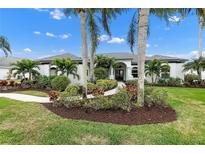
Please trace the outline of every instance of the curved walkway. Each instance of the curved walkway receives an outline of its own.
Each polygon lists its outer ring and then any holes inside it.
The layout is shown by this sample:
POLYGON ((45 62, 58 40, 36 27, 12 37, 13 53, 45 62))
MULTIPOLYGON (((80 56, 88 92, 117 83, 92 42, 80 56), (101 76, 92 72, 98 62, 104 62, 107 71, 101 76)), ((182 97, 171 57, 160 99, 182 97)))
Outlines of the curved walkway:
MULTIPOLYGON (((4 97, 16 100, 27 102, 33 102, 44 103, 48 103, 50 102, 48 97, 44 97, 34 96, 22 94, 10 93, 0 93, 0 97, 4 97)), ((118 89, 125 87, 125 84, 122 82, 118 82, 118 86, 116 88, 105 92, 104 96, 114 95, 115 94, 120 90, 118 89)), ((94 98, 94 96, 92 95, 87 95, 87 98, 94 98)))

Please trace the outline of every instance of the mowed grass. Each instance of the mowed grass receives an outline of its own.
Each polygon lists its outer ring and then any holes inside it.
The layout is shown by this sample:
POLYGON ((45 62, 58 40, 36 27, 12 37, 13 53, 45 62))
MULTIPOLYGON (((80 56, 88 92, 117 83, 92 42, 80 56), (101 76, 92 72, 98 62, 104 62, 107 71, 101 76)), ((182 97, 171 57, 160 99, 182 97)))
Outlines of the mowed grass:
POLYGON ((70 120, 62 118, 50 112, 40 104, 36 103, 25 103, 0 97, 0 144, 205 144, 205 89, 172 88, 163 88, 169 92, 169 104, 177 111, 177 121, 171 123, 147 125, 129 126, 118 125, 94 122, 75 120, 70 120))
POLYGON ((46 97, 48 97, 48 94, 46 92, 34 90, 25 90, 23 91, 17 91, 14 93, 23 94, 35 96, 46 97))

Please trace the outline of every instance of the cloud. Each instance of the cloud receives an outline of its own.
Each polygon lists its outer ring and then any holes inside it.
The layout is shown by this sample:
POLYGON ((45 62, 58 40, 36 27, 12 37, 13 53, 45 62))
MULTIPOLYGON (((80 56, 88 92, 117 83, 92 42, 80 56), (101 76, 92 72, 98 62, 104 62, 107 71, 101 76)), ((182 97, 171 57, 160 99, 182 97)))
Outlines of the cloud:
POLYGON ((41 12, 49 12, 49 10, 48 9, 38 8, 34 8, 36 11, 41 12))
POLYGON ((150 44, 147 43, 146 46, 148 49, 150 46, 150 44))
POLYGON ((56 20, 60 20, 65 17, 64 13, 59 9, 55 9, 49 13, 52 18, 56 20))
POLYGON ((26 53, 31 53, 33 51, 29 48, 25 48, 23 51, 26 53))
POLYGON ((176 16, 170 16, 168 19, 169 21, 175 23, 179 23, 181 20, 181 18, 176 16))
POLYGON ((101 35, 99 38, 99 39, 101 42, 106 41, 108 41, 110 38, 110 36, 103 34, 105 35, 101 35))
POLYGON ((69 34, 64 34, 58 36, 62 39, 67 39, 72 35, 68 33, 69 34))
POLYGON ((52 50, 53 53, 66 53, 66 50, 65 49, 62 49, 58 50, 52 50))
POLYGON ((111 37, 107 35, 104 34, 102 35, 98 38, 101 42, 105 42, 105 41, 110 44, 120 44, 126 41, 125 40, 124 38, 116 37, 111 37))
POLYGON ((32 32, 36 35, 40 35, 42 33, 38 31, 36 31, 32 32))
POLYGON ((46 32, 46 36, 50 37, 54 37, 56 36, 52 33, 48 32, 46 32))
POLYGON ((124 40, 126 39, 117 37, 112 37, 111 40, 107 41, 107 43, 112 44, 120 44, 126 41, 124 40))

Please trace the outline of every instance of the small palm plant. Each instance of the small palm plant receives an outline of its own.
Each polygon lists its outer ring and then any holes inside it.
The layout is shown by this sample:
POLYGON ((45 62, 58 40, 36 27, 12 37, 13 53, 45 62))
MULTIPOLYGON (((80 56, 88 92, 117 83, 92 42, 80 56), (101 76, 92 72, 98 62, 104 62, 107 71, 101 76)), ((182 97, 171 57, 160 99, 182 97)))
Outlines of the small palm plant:
POLYGON ((196 71, 197 75, 198 75, 200 80, 202 79, 201 76, 201 70, 205 70, 205 58, 204 57, 200 57, 200 58, 194 60, 183 65, 184 69, 182 70, 186 72, 189 71, 196 71))
POLYGON ((170 71, 170 67, 167 62, 165 62, 161 60, 154 59, 154 60, 148 62, 145 66, 145 74, 146 76, 150 76, 151 78, 152 83, 154 83, 154 76, 155 78, 155 83, 156 83, 158 78, 159 78, 161 73, 164 72, 162 73, 166 73, 170 71))
POLYGON ((15 62, 17 63, 12 63, 11 66, 13 66, 10 70, 10 71, 14 76, 15 77, 16 75, 20 75, 22 74, 25 79, 25 75, 27 72, 29 76, 29 80, 36 77, 41 74, 37 71, 38 68, 38 70, 40 69, 38 65, 39 65, 39 62, 33 61, 28 59, 24 59, 20 61, 15 62))
POLYGON ((0 36, 0 50, 2 50, 5 54, 7 57, 9 53, 11 53, 10 45, 6 38, 4 36, 0 36))
POLYGON ((79 80, 79 75, 77 73, 77 62, 70 59, 71 58, 64 59, 65 58, 61 59, 55 59, 53 62, 53 66, 54 64, 57 68, 57 72, 59 72, 62 74, 60 75, 66 74, 68 78, 69 75, 73 75, 73 76, 78 78, 79 80))

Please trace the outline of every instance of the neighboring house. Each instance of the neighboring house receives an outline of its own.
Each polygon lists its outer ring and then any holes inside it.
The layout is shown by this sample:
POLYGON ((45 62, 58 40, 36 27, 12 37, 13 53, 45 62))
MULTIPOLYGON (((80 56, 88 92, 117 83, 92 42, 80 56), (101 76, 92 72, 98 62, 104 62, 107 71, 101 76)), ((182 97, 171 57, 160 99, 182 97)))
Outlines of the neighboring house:
MULTIPOLYGON (((11 56, 9 56, 7 57, 3 56, 1 57, 0 58, 0 77, 1 81, 3 79, 9 79, 10 77, 12 78, 10 75, 9 71, 11 67, 11 66, 10 64, 18 61, 22 59, 11 56)), ((20 76, 16 77, 19 78, 20 78, 20 76)))
MULTIPOLYGON (((121 52, 117 53, 106 53, 102 54, 102 55, 115 58, 119 63, 120 63, 117 68, 111 68, 109 71, 109 78, 111 79, 122 80, 126 81, 127 80, 137 79, 138 75, 137 62, 137 55, 127 52, 121 52)), ((51 76, 53 75, 57 75, 56 68, 53 64, 52 66, 52 61, 57 58, 69 58, 72 60, 76 61, 78 64, 78 68, 77 72, 81 79, 75 78, 71 75, 69 77, 72 83, 77 83, 81 84, 83 83, 82 76, 83 71, 82 68, 82 58, 81 58, 69 53, 65 53, 65 54, 58 55, 44 58, 35 60, 40 62, 40 66, 39 64, 40 69, 39 71, 41 75, 51 76)), ((166 61, 170 65, 170 69, 169 76, 172 77, 178 77, 182 79, 184 78, 183 65, 187 60, 187 59, 172 57, 167 56, 155 55, 156 56, 146 57, 146 62, 153 59, 158 59, 166 61)), ((7 79, 9 74, 9 69, 11 68, 10 63, 16 62, 17 61, 22 59, 14 57, 8 56, 10 57, 0 57, 0 79, 7 79)), ((151 79, 148 77, 145 78, 149 81, 151 79)), ((88 71, 87 75, 88 73, 89 75, 89 69, 88 71)))
MULTIPOLYGON (((115 58, 120 64, 117 68, 111 68, 109 72, 109 78, 111 79, 122 80, 126 81, 127 80, 137 79, 138 75, 137 66, 137 56, 134 54, 127 52, 122 52, 118 53, 106 53, 102 54, 102 55, 115 58)), ((59 58, 71 58, 71 60, 74 60, 78 62, 78 73, 80 77, 79 81, 77 78, 73 78, 73 75, 69 76, 71 82, 80 84, 83 82, 82 77, 82 60, 81 58, 71 54, 67 53, 66 54, 58 55, 36 60, 41 63, 40 68, 40 73, 43 75, 48 75, 46 76, 56 75, 56 67, 51 64, 54 59, 59 58)), ((188 60, 180 58, 164 56, 158 55, 154 55, 156 56, 146 57, 146 62, 153 59, 160 59, 166 61, 167 61, 170 66, 170 70, 169 75, 171 77, 178 77, 182 79, 184 78, 183 68, 183 64, 188 60)), ((149 80, 149 77, 145 79, 149 80)), ((89 69, 88 72, 89 74, 89 69)))

